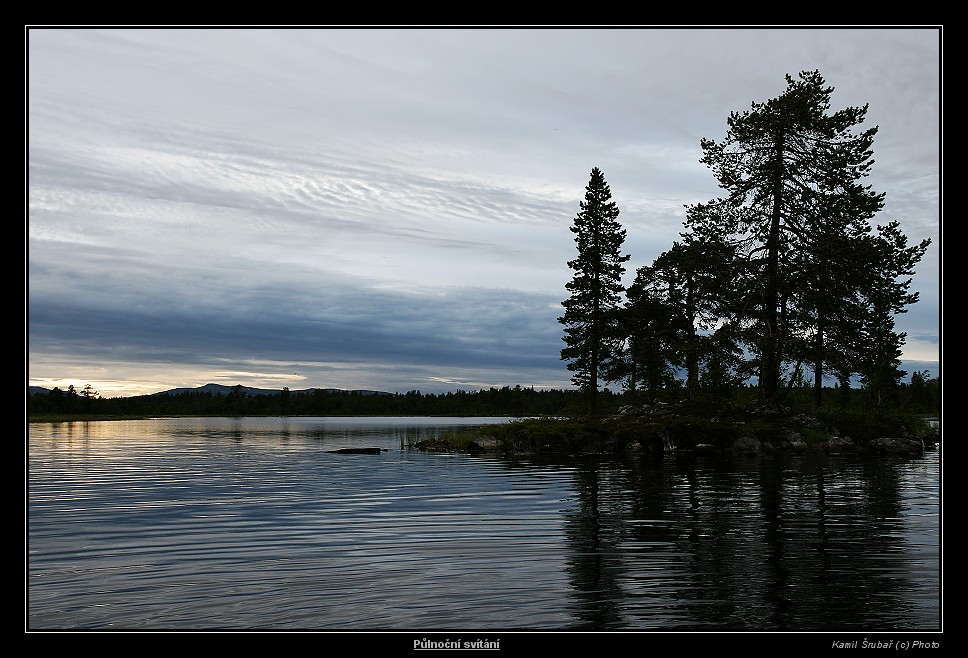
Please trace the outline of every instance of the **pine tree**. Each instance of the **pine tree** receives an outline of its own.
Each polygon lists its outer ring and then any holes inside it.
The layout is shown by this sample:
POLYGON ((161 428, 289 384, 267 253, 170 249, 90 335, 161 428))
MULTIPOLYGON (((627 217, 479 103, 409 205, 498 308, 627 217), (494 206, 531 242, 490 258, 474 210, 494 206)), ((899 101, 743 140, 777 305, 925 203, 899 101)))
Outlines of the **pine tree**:
POLYGON ((627 392, 634 393, 642 389, 650 400, 656 398, 658 393, 674 382, 674 366, 678 365, 675 348, 677 320, 682 316, 680 309, 670 304, 667 287, 652 267, 642 266, 636 270, 635 279, 626 291, 627 301, 621 312, 622 320, 621 330, 624 340, 622 359, 614 361, 605 373, 607 381, 624 380, 627 392))
MULTIPOLYGON (((878 128, 855 130, 865 119, 867 105, 829 113, 832 91, 817 71, 799 73, 798 81, 787 75, 787 91, 766 103, 753 103, 749 111, 729 115, 727 137, 722 143, 702 139, 703 159, 728 195, 718 203, 723 212, 687 218, 687 225, 696 235, 717 236, 730 241, 745 259, 745 297, 734 309, 737 325, 747 332, 749 349, 757 365, 761 403, 770 408, 780 400, 780 384, 785 365, 796 363, 789 381, 797 380, 802 362, 812 363, 819 382, 827 361, 840 359, 831 345, 844 342, 851 329, 870 320, 864 315, 873 309, 853 303, 859 290, 884 288, 878 264, 857 262, 857 248, 863 244, 871 230, 870 222, 883 205, 883 197, 862 184, 873 163, 871 146, 878 128)), ((850 371, 854 366, 840 362, 830 364, 836 371, 850 371)), ((881 318, 875 323, 883 329, 888 324, 881 318)))
POLYGON ((597 415, 597 395, 602 374, 619 355, 621 336, 619 315, 621 295, 624 291, 622 279, 629 256, 620 253, 627 233, 618 221, 619 209, 611 196, 611 191, 601 171, 596 166, 591 172, 584 199, 570 229, 574 233, 578 256, 567 264, 574 271, 573 279, 565 285, 571 296, 563 302, 564 312, 558 321, 565 326, 563 339, 567 346, 561 350, 561 359, 569 362, 567 368, 574 373, 572 382, 587 393, 588 409, 591 416, 597 415))
POLYGON ((860 308, 857 330, 833 334, 831 343, 856 357, 849 365, 849 374, 859 374, 871 398, 878 406, 884 402, 889 394, 896 392, 906 372, 898 369, 906 334, 896 331, 894 315, 906 312, 906 306, 916 303, 919 297, 917 292, 909 292, 915 265, 919 262, 930 244, 930 240, 923 240, 918 244, 909 246, 905 235, 901 232, 897 221, 877 227, 877 235, 866 236, 862 247, 854 249, 855 263, 865 273, 851 301, 860 308))

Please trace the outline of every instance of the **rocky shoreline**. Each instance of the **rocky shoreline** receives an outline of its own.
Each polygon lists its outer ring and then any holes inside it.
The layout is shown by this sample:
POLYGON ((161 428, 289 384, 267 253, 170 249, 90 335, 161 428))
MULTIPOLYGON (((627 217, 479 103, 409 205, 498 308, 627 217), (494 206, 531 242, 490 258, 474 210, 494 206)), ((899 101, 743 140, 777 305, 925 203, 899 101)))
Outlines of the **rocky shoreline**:
POLYGON ((700 416, 683 412, 674 405, 659 405, 624 407, 614 416, 597 420, 551 419, 531 419, 500 426, 485 426, 474 436, 438 437, 420 442, 410 447, 423 451, 520 454, 524 453, 675 454, 734 456, 752 456, 778 453, 801 454, 811 452, 831 454, 915 455, 940 448, 940 421, 936 418, 916 419, 914 426, 899 424, 873 428, 852 419, 853 430, 864 435, 855 437, 814 415, 801 413, 753 411, 738 417, 700 416))

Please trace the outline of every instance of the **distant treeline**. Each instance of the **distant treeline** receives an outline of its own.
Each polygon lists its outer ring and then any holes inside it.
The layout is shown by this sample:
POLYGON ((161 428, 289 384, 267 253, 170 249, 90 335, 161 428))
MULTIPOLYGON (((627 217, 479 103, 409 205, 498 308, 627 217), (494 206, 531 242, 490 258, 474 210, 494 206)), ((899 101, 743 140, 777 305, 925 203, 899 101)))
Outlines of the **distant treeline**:
POLYGON ((101 399, 96 393, 53 390, 48 394, 28 395, 28 416, 52 414, 83 414, 121 416, 154 416, 175 415, 192 416, 409 416, 422 415, 445 416, 526 416, 560 415, 568 412, 578 400, 579 392, 564 390, 537 390, 518 386, 486 389, 475 392, 456 391, 442 394, 422 393, 417 389, 406 393, 369 394, 318 389, 311 392, 292 392, 284 390, 276 394, 249 395, 239 386, 227 393, 196 392, 101 399))
MULTIPOLYGON (((60 415, 89 416, 490 416, 511 416, 516 417, 581 415, 584 407, 583 393, 577 390, 540 390, 518 386, 434 394, 413 390, 406 393, 368 394, 319 389, 311 392, 292 392, 284 390, 276 394, 250 395, 239 385, 226 394, 202 392, 111 398, 103 398, 88 386, 81 391, 53 389, 50 393, 27 395, 28 416, 32 418, 60 415)), ((866 389, 829 388, 829 405, 857 411, 884 409, 934 415, 940 412, 940 381, 915 372, 910 383, 898 385, 887 400, 881 395, 875 401, 866 389)), ((601 407, 606 413, 616 411, 624 405, 679 401, 683 393, 680 387, 670 387, 659 396, 636 393, 614 393, 606 389, 602 394, 601 407)), ((756 398, 756 386, 739 386, 727 392, 718 391, 714 403, 743 406, 756 398)), ((807 409, 812 405, 811 387, 805 383, 794 387, 788 399, 791 407, 807 409)))

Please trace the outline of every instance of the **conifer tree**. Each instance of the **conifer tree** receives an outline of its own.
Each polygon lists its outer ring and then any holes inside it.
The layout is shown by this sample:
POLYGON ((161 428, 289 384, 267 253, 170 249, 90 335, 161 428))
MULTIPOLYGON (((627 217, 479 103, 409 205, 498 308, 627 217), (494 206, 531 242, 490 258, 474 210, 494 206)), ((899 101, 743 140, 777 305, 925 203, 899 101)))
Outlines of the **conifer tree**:
POLYGON ((702 139, 703 162, 709 166, 728 196, 716 202, 722 212, 687 217, 687 227, 696 235, 730 241, 745 263, 744 299, 737 300, 733 318, 748 338, 747 346, 756 364, 761 403, 770 408, 780 400, 784 366, 795 363, 790 381, 798 378, 801 363, 812 363, 819 382, 827 363, 838 372, 856 371, 856 364, 843 363, 841 352, 853 327, 877 325, 883 330, 891 325, 884 313, 897 311, 911 299, 887 282, 904 269, 882 266, 900 255, 915 263, 926 244, 908 251, 900 244, 894 253, 878 253, 872 262, 857 259, 872 230, 871 221, 883 205, 883 196, 862 183, 872 165, 872 145, 877 129, 857 130, 866 117, 867 105, 829 112, 832 92, 818 71, 804 71, 797 80, 787 75, 787 90, 779 97, 729 116, 727 137, 721 142, 702 139), (854 303, 867 290, 893 293, 893 299, 874 310, 871 304, 854 303))
POLYGON ((584 198, 570 230, 574 233, 578 256, 567 264, 574 272, 572 280, 565 285, 571 296, 563 302, 564 313, 558 320, 564 327, 565 348, 561 349, 561 359, 568 361, 568 369, 573 372, 572 382, 586 393, 589 415, 597 416, 597 397, 602 374, 618 355, 621 333, 619 329, 621 296, 624 291, 622 279, 629 256, 620 253, 627 233, 618 221, 619 209, 602 172, 596 166, 591 172, 584 198))

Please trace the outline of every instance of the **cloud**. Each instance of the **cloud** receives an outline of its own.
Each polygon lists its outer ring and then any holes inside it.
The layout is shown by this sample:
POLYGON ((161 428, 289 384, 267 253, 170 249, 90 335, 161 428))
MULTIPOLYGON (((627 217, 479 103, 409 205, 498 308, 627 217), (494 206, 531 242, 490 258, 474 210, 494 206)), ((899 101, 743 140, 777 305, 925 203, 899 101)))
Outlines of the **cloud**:
POLYGON ((445 390, 454 384, 569 386, 558 321, 574 248, 570 227, 592 167, 603 169, 628 232, 629 276, 670 247, 681 229, 685 204, 709 200, 720 193, 710 172, 700 162, 699 139, 724 137, 727 115, 783 92, 785 74, 818 67, 833 87, 838 105, 870 103, 869 120, 879 126, 871 185, 888 196, 884 219, 898 219, 911 241, 936 240, 914 278, 923 302, 898 319, 919 359, 929 357, 940 325, 940 43, 937 30, 869 29, 532 29, 40 29, 27 33, 27 369, 32 384, 79 377, 102 390, 124 392, 199 384, 235 373, 241 383, 301 381, 308 387, 445 390))

